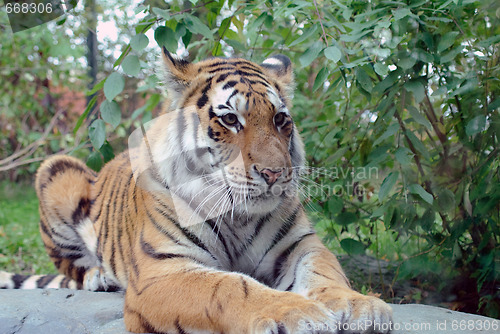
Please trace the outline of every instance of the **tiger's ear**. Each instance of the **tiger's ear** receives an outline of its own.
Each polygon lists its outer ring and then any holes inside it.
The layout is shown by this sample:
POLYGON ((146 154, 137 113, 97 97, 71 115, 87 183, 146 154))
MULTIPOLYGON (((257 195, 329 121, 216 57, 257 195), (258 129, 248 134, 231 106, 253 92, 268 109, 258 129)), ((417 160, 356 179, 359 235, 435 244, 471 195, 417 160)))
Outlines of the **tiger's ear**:
POLYGON ((273 78, 284 87, 289 97, 293 96, 293 91, 295 87, 294 76, 290 59, 287 56, 279 54, 270 57, 264 60, 260 66, 265 70, 266 74, 273 78))
POLYGON ((194 70, 194 65, 187 60, 174 56, 163 46, 162 63, 162 68, 159 74, 160 79, 163 83, 165 85, 168 97, 175 104, 192 81, 195 75, 194 70))

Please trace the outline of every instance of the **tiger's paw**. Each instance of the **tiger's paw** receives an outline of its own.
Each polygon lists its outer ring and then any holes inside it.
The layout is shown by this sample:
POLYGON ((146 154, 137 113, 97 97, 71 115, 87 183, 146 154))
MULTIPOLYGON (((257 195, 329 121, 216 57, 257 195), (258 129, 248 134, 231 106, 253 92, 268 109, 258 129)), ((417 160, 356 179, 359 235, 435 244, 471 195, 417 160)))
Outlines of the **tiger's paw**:
POLYGON ((311 292, 311 297, 316 300, 320 301, 336 314, 336 316, 341 318, 340 322, 337 326, 342 333, 389 333, 392 327, 392 310, 390 306, 380 299, 375 297, 363 295, 350 289, 336 288, 324 288, 315 293, 311 292))
POLYGON ((332 330, 341 319, 340 317, 320 303, 316 301, 310 300, 294 294, 286 293, 286 296, 280 296, 267 305, 263 305, 252 322, 250 333, 253 334, 307 334, 312 333, 325 334, 338 332, 332 330))
POLYGON ((83 290, 96 291, 101 291, 112 292, 121 290, 119 284, 112 279, 106 276, 103 269, 99 267, 93 267, 86 272, 84 276, 83 285, 83 290))

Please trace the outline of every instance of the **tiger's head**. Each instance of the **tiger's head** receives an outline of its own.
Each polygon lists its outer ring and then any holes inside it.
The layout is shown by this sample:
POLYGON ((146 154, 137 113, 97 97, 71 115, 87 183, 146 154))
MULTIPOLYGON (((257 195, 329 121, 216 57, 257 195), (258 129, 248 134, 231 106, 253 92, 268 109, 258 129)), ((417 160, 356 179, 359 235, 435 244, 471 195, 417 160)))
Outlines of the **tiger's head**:
POLYGON ((291 62, 286 56, 278 55, 267 58, 261 65, 239 58, 213 58, 194 63, 174 57, 165 48, 162 56, 164 71, 162 77, 171 103, 165 121, 159 121, 152 129, 150 144, 159 178, 171 189, 190 202, 205 202, 207 206, 227 205, 229 210, 245 212, 251 214, 265 214, 275 209, 288 198, 297 196, 298 168, 304 164, 303 145, 293 121, 290 111, 294 83, 291 62), (220 196, 229 198, 226 204, 220 196))

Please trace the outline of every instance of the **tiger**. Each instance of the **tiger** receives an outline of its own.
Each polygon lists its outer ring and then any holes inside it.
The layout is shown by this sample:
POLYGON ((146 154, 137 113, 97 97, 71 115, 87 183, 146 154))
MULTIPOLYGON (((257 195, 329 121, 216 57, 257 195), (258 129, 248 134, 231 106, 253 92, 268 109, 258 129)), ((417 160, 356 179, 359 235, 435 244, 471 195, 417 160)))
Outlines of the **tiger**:
POLYGON ((94 172, 81 161, 71 156, 54 156, 43 162, 36 174, 35 187, 39 199, 40 229, 45 248, 61 275, 29 277, 0 273, 0 286, 7 288, 65 287, 95 291, 124 291, 124 321, 127 330, 136 333, 232 333, 236 334, 389 332, 392 315, 391 307, 379 298, 361 294, 353 290, 336 257, 322 243, 307 216, 299 195, 300 171, 305 165, 304 146, 291 114, 293 93, 295 86, 291 60, 285 55, 270 56, 260 64, 240 58, 211 58, 192 63, 163 49, 161 56, 161 83, 168 99, 166 112, 151 124, 140 128, 135 140, 129 140, 129 149, 105 164, 99 173, 94 172))

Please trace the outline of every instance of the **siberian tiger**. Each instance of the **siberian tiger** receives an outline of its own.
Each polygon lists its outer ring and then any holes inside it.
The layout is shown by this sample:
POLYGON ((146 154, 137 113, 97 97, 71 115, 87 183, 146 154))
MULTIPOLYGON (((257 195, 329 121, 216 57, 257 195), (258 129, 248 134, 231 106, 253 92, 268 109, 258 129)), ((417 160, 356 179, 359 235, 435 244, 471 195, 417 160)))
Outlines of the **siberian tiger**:
POLYGON ((59 271, 67 278, 39 276, 37 283, 23 276, 1 273, 3 287, 18 288, 61 286, 97 290, 125 290, 124 320, 129 331, 164 333, 293 333, 386 332, 392 316, 391 308, 379 299, 353 291, 335 256, 322 244, 307 218, 298 196, 298 172, 304 163, 303 145, 290 113, 294 82, 290 59, 282 55, 272 56, 259 65, 243 59, 214 58, 195 63, 176 58, 165 49, 163 54, 164 82, 170 102, 169 112, 156 120, 146 133, 140 132, 135 147, 111 160, 97 175, 77 159, 67 156, 53 157, 44 162, 38 171, 35 184, 40 203, 40 229, 46 249, 59 271))

